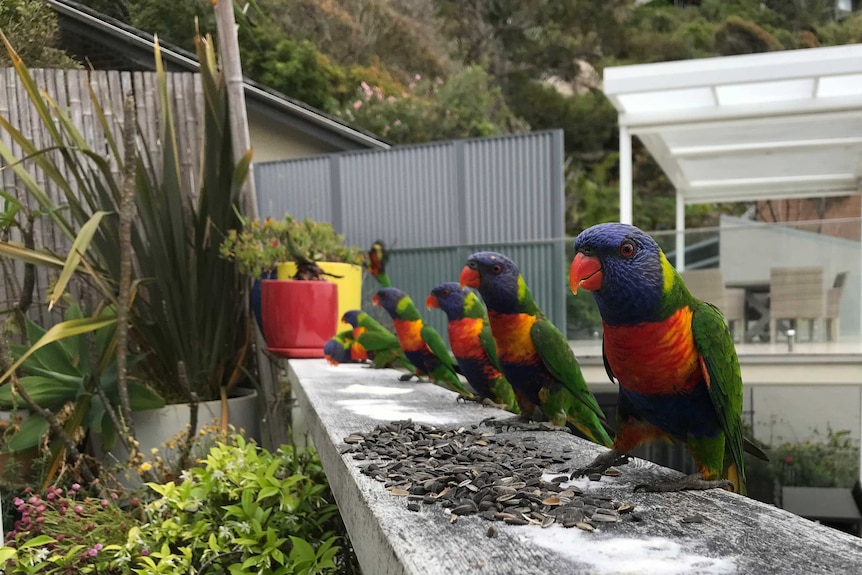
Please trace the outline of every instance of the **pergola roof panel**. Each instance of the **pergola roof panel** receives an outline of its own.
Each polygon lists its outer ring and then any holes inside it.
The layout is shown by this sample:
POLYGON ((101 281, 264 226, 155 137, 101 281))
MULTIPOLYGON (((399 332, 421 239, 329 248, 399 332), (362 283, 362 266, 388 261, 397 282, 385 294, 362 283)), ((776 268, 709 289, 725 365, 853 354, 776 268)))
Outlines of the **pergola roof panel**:
POLYGON ((837 193, 858 193, 862 168, 862 45, 845 46, 606 68, 604 90, 619 112, 620 126, 640 138, 688 203, 798 196, 833 195, 837 193))

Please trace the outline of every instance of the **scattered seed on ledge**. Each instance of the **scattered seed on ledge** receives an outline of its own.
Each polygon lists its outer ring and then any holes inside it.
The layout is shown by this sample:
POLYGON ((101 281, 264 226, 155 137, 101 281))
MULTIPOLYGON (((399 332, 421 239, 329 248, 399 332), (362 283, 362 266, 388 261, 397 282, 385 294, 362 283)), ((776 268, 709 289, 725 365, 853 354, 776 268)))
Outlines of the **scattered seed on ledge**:
MULTIPOLYGON (((407 509, 417 513, 423 505, 438 504, 445 508, 451 523, 461 516, 478 515, 486 520, 516 525, 533 525, 546 528, 556 524, 594 532, 595 526, 590 523, 612 526, 625 514, 628 521, 641 520, 630 513, 635 505, 588 493, 574 485, 562 486, 570 480, 558 467, 574 450, 568 446, 561 449, 566 456, 541 447, 535 437, 511 438, 474 426, 451 429, 406 420, 378 426, 369 432, 353 432, 343 439, 346 445, 340 452, 364 463, 358 466, 361 473, 383 484, 394 497, 407 497, 407 509)), ((496 527, 492 527, 488 532, 488 537, 496 536, 496 527)), ((590 480, 599 481, 603 475, 594 473, 590 480)))

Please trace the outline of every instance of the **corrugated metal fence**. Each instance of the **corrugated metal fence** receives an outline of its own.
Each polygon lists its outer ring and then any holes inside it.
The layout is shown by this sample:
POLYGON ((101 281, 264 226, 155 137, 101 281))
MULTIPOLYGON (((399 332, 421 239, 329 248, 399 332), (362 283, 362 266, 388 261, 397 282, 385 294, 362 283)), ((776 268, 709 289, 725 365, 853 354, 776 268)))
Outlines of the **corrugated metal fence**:
MULTIPOLYGON (((400 147, 385 151, 352 152, 305 159, 256 164, 255 175, 260 215, 280 218, 286 213, 331 222, 350 244, 368 247, 378 238, 393 248, 388 270, 394 285, 409 293, 421 308, 431 287, 443 281, 456 281, 469 253, 481 250, 501 251, 517 262, 540 307, 565 334, 566 265, 564 247, 563 132, 547 131, 521 135, 445 142, 400 147)), ((423 313, 429 323, 445 334, 445 316, 439 312, 423 313)), ((370 279, 364 283, 367 297, 376 285, 370 279)))

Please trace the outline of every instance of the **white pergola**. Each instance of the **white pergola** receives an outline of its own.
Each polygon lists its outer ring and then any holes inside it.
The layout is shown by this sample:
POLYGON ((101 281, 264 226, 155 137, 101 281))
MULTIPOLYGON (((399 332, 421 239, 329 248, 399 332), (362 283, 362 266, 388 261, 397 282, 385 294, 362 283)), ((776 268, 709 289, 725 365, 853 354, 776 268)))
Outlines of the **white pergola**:
POLYGON ((684 269, 684 208, 686 204, 859 194, 862 175, 862 44, 853 45, 605 68, 604 92, 619 112, 620 152, 620 222, 632 223, 632 135, 638 136, 676 188, 677 268, 684 269))

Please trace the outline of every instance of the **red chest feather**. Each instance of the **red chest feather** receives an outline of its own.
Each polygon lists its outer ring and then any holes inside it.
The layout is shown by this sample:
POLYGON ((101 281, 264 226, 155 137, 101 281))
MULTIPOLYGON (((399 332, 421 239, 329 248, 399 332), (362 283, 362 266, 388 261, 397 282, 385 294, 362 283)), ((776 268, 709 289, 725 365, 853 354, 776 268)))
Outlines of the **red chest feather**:
POLYGON ((497 353, 501 361, 508 363, 518 363, 534 358, 537 353, 530 331, 536 320, 534 316, 526 314, 501 314, 489 310, 489 320, 493 335, 497 345, 497 353))
POLYGON ((630 326, 604 326, 604 348, 608 363, 622 386, 629 390, 644 394, 667 393, 683 393, 691 389, 703 379, 691 329, 692 310, 685 307, 663 322, 653 322, 630 326))
POLYGON ((415 321, 393 320, 393 323, 400 345, 404 351, 415 351, 423 349, 426 347, 423 339, 421 335, 421 331, 423 327, 423 321, 415 321))
POLYGON ((448 329, 450 344, 453 354, 457 357, 482 357, 484 354, 479 337, 484 323, 483 319, 471 318, 465 318, 458 320, 449 322, 448 329))

